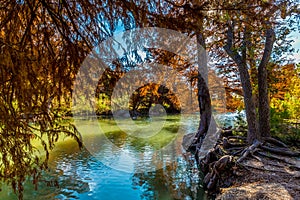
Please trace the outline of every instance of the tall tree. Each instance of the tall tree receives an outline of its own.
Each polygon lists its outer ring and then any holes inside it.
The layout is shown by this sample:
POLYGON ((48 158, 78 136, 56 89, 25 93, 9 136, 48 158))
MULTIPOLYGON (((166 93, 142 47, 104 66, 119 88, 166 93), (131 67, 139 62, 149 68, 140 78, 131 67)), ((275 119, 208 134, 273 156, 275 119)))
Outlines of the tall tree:
POLYGON ((239 68, 239 71, 242 85, 244 94, 244 101, 245 107, 248 126, 248 141, 252 142, 254 139, 258 139, 259 135, 257 133, 256 117, 256 113, 253 99, 252 94, 252 88, 250 80, 250 76, 248 72, 246 60, 246 48, 244 45, 243 50, 243 55, 239 55, 238 53, 233 50, 233 37, 234 39, 233 30, 234 24, 233 24, 229 22, 228 26, 227 37, 227 43, 225 47, 224 48, 228 54, 237 64, 239 68))
POLYGON ((235 61, 239 68, 240 75, 244 93, 245 106, 249 131, 248 136, 248 140, 251 144, 254 140, 270 136, 270 119, 269 100, 267 84, 267 65, 270 59, 275 40, 275 26, 278 25, 279 15, 286 11, 286 9, 293 10, 295 6, 295 2, 280 1, 279 3, 275 2, 268 2, 268 4, 261 3, 253 1, 255 2, 249 2, 244 7, 248 9, 241 9, 241 12, 235 13, 234 17, 230 17, 230 22, 228 22, 227 43, 224 48, 230 57, 235 61), (251 66, 252 70, 257 69, 258 97, 258 111, 259 120, 256 120, 255 103, 253 99, 251 81, 248 70, 248 66, 251 66), (244 36, 240 37, 234 34, 234 30, 236 30, 238 34, 242 32, 244 36), (241 45, 240 47, 233 45, 234 40, 241 45), (262 41, 255 45, 255 40, 257 40, 262 41), (258 25, 254 27, 250 25, 250 23, 258 25), (262 36, 256 35, 260 32, 262 36), (257 59, 261 60, 258 62, 254 61, 257 59))
MULTIPOLYGON (((221 57, 226 57, 220 47, 223 46, 225 51, 230 58, 226 64, 226 59, 220 62, 221 67, 226 68, 231 68, 233 60, 238 69, 239 75, 243 91, 244 101, 248 125, 248 142, 251 143, 257 139, 270 136, 269 121, 269 109, 267 83, 266 75, 267 71, 266 68, 267 64, 270 59, 275 40, 275 31, 286 26, 281 18, 287 13, 291 14, 297 10, 297 3, 294 1, 273 1, 263 2, 259 1, 237 2, 234 1, 230 2, 222 2, 212 3, 208 5, 208 10, 211 10, 210 19, 213 21, 211 30, 216 30, 215 35, 212 39, 212 48, 218 51, 214 52, 221 57), (256 97, 256 90, 255 85, 258 86, 258 100, 256 97), (258 104, 258 111, 259 120, 257 120, 256 107, 258 104)), ((277 36, 284 41, 287 33, 277 36)), ((279 47, 284 49, 285 47, 279 47)))

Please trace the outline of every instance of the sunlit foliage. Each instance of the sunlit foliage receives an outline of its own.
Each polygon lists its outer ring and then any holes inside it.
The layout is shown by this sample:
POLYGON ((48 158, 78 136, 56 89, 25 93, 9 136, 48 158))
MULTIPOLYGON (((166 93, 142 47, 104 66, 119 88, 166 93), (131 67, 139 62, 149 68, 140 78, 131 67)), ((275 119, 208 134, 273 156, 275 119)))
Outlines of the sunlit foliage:
MULTIPOLYGON (((205 49, 213 52, 217 58, 221 53, 226 58, 219 63, 223 71, 227 73, 227 92, 234 93, 241 93, 240 86, 236 81, 231 67, 236 67, 237 62, 227 65, 228 57, 222 49, 228 39, 228 30, 233 29, 231 49, 236 55, 240 53, 242 57, 249 65, 251 70, 255 71, 262 56, 266 29, 273 28, 279 26, 278 19, 282 20, 298 11, 297 1, 259 1, 253 0, 245 2, 235 1, 160 1, 154 0, 138 1, 116 1, 86 0, 78 1, 58 0, 22 1, 0 0, 0 82, 1 86, 0 105, 0 179, 12 185, 13 189, 19 191, 19 198, 22 198, 23 182, 27 177, 31 177, 35 185, 39 178, 40 170, 46 169, 49 152, 53 147, 59 136, 63 133, 76 139, 81 144, 79 134, 71 124, 62 123, 64 115, 70 115, 72 89, 76 74, 83 60, 94 47, 106 38, 112 36, 117 29, 124 30, 141 27, 148 27, 152 26, 172 29, 197 39, 205 49), (33 140, 43 146, 45 157, 41 157, 32 142, 33 140)), ((196 66, 192 66, 176 56, 166 52, 147 50, 152 59, 177 69, 186 77, 187 82, 191 87, 198 88, 200 112, 206 109, 201 102, 200 78, 196 66)), ((134 62, 127 63, 120 57, 122 63, 117 60, 117 64, 104 74, 97 89, 98 100, 110 97, 115 82, 125 73, 134 67, 134 62)), ((283 97, 289 99, 299 91, 297 79, 295 77, 294 88, 283 97)), ((139 97, 144 97, 142 90, 147 93, 150 85, 141 89, 139 97)), ((151 93, 158 98, 159 86, 152 85, 158 88, 151 93)), ((175 98, 168 96, 168 100, 172 99, 168 104, 177 104, 175 98)), ((99 112, 103 109, 101 101, 99 105, 99 112)), ((251 93, 251 88, 242 89, 251 93)), ((293 108, 298 105, 295 98, 293 108)), ((206 95, 208 104, 211 97, 206 95)), ((281 32, 288 34, 290 30, 281 32)), ((136 56, 136 63, 140 61, 136 56)), ((162 94, 172 95, 166 92, 162 94)))

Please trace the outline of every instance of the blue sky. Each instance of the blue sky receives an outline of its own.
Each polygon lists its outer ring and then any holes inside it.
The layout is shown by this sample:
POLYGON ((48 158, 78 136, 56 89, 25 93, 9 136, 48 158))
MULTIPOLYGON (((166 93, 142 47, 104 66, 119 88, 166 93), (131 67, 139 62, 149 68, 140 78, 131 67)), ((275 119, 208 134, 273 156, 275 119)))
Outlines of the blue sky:
POLYGON ((294 47, 296 51, 293 56, 295 58, 295 62, 298 63, 300 63, 300 34, 299 32, 295 32, 291 34, 291 38, 294 40, 293 47, 294 47))

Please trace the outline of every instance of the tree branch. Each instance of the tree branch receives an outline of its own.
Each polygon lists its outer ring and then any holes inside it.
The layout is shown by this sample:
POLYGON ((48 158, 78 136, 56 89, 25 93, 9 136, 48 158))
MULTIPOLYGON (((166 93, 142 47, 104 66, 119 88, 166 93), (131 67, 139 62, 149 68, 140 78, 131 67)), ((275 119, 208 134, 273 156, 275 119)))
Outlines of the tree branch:
POLYGON ((266 39, 264 51, 263 56, 258 68, 265 68, 270 58, 273 47, 273 45, 275 41, 275 33, 273 29, 273 27, 272 29, 271 27, 266 30, 266 39))
POLYGON ((242 59, 241 55, 240 55, 236 52, 233 50, 233 43, 234 35, 233 31, 234 27, 234 23, 232 23, 228 22, 227 39, 226 46, 225 44, 224 48, 226 52, 238 65, 242 65, 242 59))

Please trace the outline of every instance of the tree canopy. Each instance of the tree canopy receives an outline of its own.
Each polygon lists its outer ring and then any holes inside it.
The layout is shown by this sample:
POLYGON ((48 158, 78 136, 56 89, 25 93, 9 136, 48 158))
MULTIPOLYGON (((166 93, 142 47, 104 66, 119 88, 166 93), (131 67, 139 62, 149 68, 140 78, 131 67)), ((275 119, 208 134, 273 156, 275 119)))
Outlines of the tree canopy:
MULTIPOLYGON (((47 160, 49 152, 53 147, 61 134, 73 137, 81 144, 79 134, 72 123, 66 124, 62 123, 65 114, 61 108, 65 106, 70 108, 72 104, 71 99, 75 77, 83 61, 95 46, 119 30, 128 30, 141 27, 155 27, 166 28, 178 31, 190 37, 195 37, 198 42, 218 64, 219 72, 227 81, 225 85, 227 89, 228 95, 234 93, 243 95, 246 109, 248 125, 248 140, 251 144, 253 141, 269 134, 269 106, 267 84, 267 68, 269 60, 279 58, 280 53, 288 51, 287 36, 299 21, 299 6, 297 0, 263 1, 251 0, 246 2, 236 1, 171 1, 167 0, 123 1, 110 1, 90 0, 74 1, 62 0, 58 1, 32 0, 15 1, 0 0, 0 81, 1 85, 0 106, 0 142, 1 146, 0 155, 0 179, 10 183, 14 189, 19 191, 22 199, 23 182, 27 176, 32 176, 36 183, 39 177, 40 171, 47 168, 47 160), (253 95, 254 82, 258 85, 258 98, 259 120, 256 119, 256 106, 253 95), (42 159, 34 147, 33 140, 38 141, 44 148, 46 157, 42 159), (234 75, 238 70, 239 76, 234 75)), ((212 110, 210 94, 207 86, 206 55, 199 53, 198 68, 182 62, 177 56, 161 50, 151 50, 146 50, 153 60, 173 66, 184 74, 198 93, 199 106, 201 117, 196 141, 205 136, 211 121, 212 110), (189 74, 183 71, 189 67, 189 74)), ((159 87, 152 90, 154 102, 165 103, 176 107, 176 100, 169 92, 157 93, 161 88, 156 85, 149 85, 139 89, 139 95, 133 95, 133 99, 145 97, 143 92, 152 87, 159 87)), ((133 66, 125 65, 123 61, 118 69, 120 74, 125 73, 133 66)), ((103 82, 99 83, 100 90, 103 85, 109 88, 113 82, 103 82)), ((116 73, 117 68, 104 74, 116 73)))

